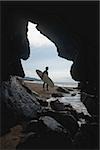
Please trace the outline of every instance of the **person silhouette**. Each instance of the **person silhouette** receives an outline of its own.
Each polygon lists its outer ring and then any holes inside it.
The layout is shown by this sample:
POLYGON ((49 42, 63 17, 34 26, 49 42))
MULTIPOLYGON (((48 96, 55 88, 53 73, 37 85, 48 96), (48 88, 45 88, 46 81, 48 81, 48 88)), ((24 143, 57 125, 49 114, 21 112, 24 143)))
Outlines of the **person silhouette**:
MULTIPOLYGON (((46 74, 47 74, 48 77, 48 69, 50 68, 46 67, 44 72, 43 73, 43 77, 45 73, 46 74)), ((44 82, 43 85, 43 89, 45 89, 45 84, 48 92, 48 84, 44 82)))

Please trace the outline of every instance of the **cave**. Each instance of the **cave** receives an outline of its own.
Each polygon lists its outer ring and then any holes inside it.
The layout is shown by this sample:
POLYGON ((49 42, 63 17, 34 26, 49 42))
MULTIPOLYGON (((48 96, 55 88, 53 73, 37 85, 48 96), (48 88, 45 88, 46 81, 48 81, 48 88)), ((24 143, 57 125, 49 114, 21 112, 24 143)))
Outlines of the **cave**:
POLYGON ((46 37, 39 32, 36 28, 37 25, 30 22, 28 22, 28 30, 27 37, 29 41, 30 47, 30 56, 27 60, 21 60, 22 65, 25 73, 25 77, 31 78, 33 77, 39 80, 40 79, 37 74, 36 71, 37 68, 41 70, 44 70, 45 66, 49 66, 49 76, 52 80, 54 82, 58 83, 62 83, 63 85, 68 84, 70 84, 70 86, 75 85, 76 87, 78 83, 74 81, 71 77, 70 72, 71 64, 72 66, 73 62, 59 56, 58 55, 57 49, 54 43, 52 42, 46 37))
POLYGON ((21 64, 20 59, 24 59, 24 60, 28 59, 30 54, 29 43, 26 36, 27 32, 27 27, 28 21, 38 24, 37 28, 40 32, 46 36, 52 41, 54 42, 57 47, 58 55, 66 59, 71 60, 74 62, 71 68, 71 73, 73 80, 80 81, 83 88, 84 89, 91 93, 98 93, 98 2, 90 2, 92 3, 84 2, 62 2, 55 3, 49 2, 32 2, 28 3, 28 2, 23 3, 23 2, 17 3, 19 2, 2 2, 2 25, 2 31, 1 29, 2 37, 2 56, 1 69, 2 67, 1 76, 1 80, 7 80, 11 74, 14 75, 18 75, 24 77, 24 72, 21 64), (13 63, 13 68, 12 66, 13 63))
POLYGON ((94 95, 95 99, 95 105, 91 105, 90 101, 88 107, 86 102, 85 105, 87 106, 91 114, 99 115, 99 56, 99 1, 86 1, 82 2, 77 1, 73 2, 69 1, 49 2, 44 1, 38 2, 40 1, 27 2, 29 1, 19 2, 1 1, 1 60, 1 82, 8 81, 11 75, 16 76, 24 77, 25 75, 21 62, 21 59, 26 60, 30 57, 30 49, 29 42, 27 38, 28 24, 29 21, 37 24, 37 29, 55 44, 57 48, 58 55, 63 58, 73 61, 70 72, 72 77, 75 81, 80 82, 80 86, 81 92, 85 92, 91 95, 94 95), (93 107, 94 108, 89 108, 89 107, 93 107))

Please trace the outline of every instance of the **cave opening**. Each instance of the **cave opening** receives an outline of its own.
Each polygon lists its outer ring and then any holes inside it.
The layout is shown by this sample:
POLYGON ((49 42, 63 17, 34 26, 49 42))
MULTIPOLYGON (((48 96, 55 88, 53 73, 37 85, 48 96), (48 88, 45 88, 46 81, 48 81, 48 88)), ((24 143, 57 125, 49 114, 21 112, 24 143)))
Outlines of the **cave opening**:
POLYGON ((31 22, 28 22, 28 29, 27 36, 29 41, 30 47, 30 56, 27 61, 21 60, 25 74, 25 77, 37 79, 39 79, 38 75, 36 73, 36 69, 42 70, 43 71, 47 65, 49 68, 49 76, 54 82, 55 83, 62 83, 65 87, 65 83, 70 84, 70 86, 77 86, 78 83, 74 80, 72 78, 70 74, 70 70, 71 66, 73 63, 72 61, 67 61, 69 60, 59 57, 58 54, 57 49, 54 43, 52 42, 46 37, 38 31, 36 27, 38 25, 31 22))

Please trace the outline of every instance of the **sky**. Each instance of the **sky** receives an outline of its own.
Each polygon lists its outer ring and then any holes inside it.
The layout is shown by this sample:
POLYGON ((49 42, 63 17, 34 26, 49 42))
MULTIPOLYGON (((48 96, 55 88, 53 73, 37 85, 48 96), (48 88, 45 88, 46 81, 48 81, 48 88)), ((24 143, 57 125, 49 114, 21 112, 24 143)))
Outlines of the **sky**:
POLYGON ((30 22, 28 24, 28 32, 27 34, 30 45, 30 57, 25 61, 26 60, 21 60, 23 68, 24 68, 25 76, 28 77, 33 77, 39 79, 38 75, 36 73, 36 69, 38 69, 42 71, 44 71, 46 66, 50 67, 49 68, 48 73, 49 73, 49 77, 55 82, 75 82, 72 78, 70 74, 70 70, 71 66, 73 63, 72 61, 69 61, 65 59, 58 56, 57 49, 54 43, 52 42, 46 37, 39 32, 36 28, 37 25, 30 22))

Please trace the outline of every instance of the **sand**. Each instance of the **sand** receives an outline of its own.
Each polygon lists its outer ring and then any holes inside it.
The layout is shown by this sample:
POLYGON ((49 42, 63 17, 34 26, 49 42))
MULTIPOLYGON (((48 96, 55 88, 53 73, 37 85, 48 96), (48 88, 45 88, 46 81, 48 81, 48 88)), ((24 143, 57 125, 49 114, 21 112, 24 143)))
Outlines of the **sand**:
POLYGON ((45 99, 47 99, 51 97, 51 94, 57 92, 57 90, 56 92, 57 86, 52 87, 54 88, 49 87, 49 89, 48 87, 49 91, 46 90, 46 87, 44 91, 43 86, 44 85, 37 83, 32 83, 25 81, 24 82, 25 87, 26 86, 33 91, 34 91, 39 94, 39 96, 45 99))

